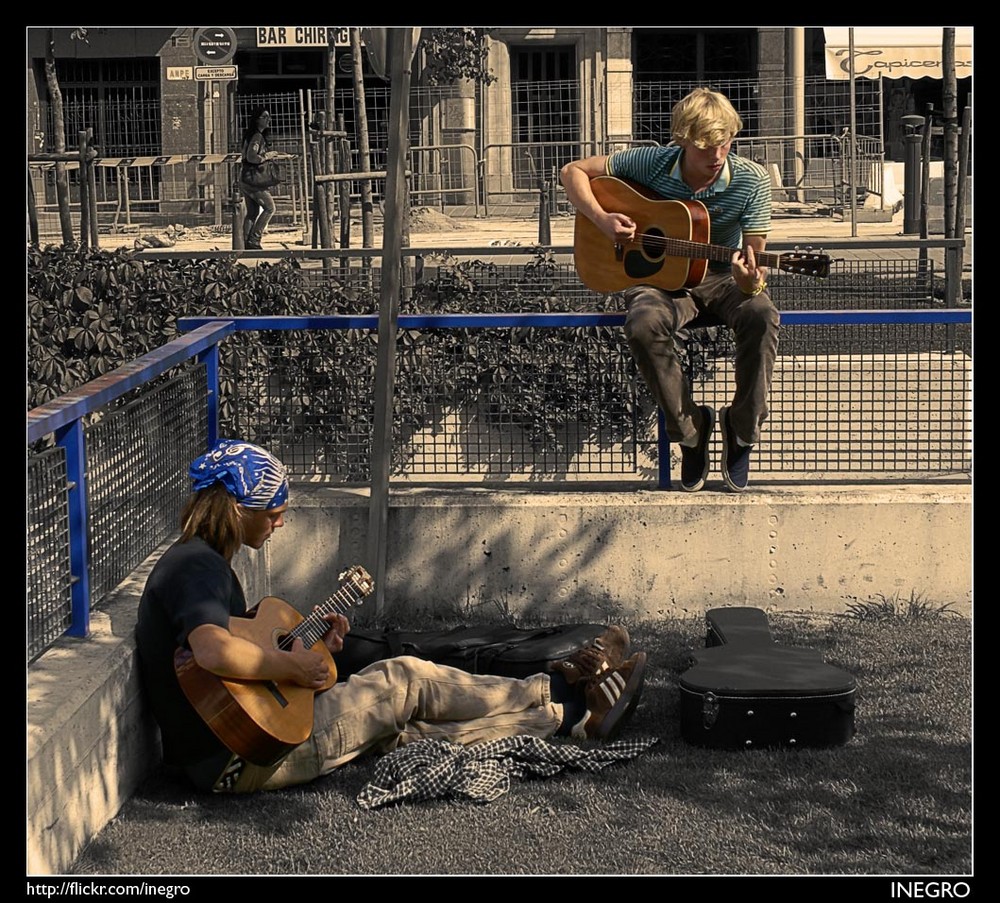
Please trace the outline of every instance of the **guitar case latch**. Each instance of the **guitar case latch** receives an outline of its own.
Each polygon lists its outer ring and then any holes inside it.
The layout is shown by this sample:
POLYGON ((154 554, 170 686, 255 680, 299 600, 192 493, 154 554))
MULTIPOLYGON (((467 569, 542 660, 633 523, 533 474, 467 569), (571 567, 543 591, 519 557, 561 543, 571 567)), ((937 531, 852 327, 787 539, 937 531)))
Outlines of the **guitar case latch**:
POLYGON ((714 725, 718 716, 720 705, 717 696, 710 691, 704 694, 702 710, 702 725, 705 730, 710 730, 714 725))

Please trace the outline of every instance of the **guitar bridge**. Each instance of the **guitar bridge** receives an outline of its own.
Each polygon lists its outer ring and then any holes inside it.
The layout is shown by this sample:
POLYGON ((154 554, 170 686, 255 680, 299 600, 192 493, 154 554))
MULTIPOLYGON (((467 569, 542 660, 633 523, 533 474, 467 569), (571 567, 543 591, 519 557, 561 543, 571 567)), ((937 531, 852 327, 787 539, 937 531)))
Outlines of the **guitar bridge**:
POLYGON ((287 698, 282 694, 277 684, 273 681, 267 681, 265 685, 268 690, 274 698, 277 703, 283 708, 289 705, 287 698))
POLYGON ((614 247, 615 259, 617 262, 621 262, 624 258, 624 246, 620 243, 615 243, 614 247))

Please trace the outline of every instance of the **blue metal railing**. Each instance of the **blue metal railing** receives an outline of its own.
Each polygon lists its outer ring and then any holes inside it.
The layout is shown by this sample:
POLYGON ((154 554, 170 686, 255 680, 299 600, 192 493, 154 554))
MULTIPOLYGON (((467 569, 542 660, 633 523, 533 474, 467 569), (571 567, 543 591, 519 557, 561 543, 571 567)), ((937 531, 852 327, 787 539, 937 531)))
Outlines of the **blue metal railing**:
POLYGON ((178 338, 115 370, 28 412, 26 440, 30 445, 54 433, 56 445, 62 447, 65 453, 67 474, 71 588, 71 625, 66 634, 73 636, 85 636, 89 633, 90 615, 90 568, 88 546, 87 467, 83 424, 86 416, 186 361, 194 359, 206 366, 208 385, 208 442, 214 442, 217 437, 218 419, 218 398, 219 342, 236 330, 232 322, 217 321, 197 328, 188 335, 178 338))

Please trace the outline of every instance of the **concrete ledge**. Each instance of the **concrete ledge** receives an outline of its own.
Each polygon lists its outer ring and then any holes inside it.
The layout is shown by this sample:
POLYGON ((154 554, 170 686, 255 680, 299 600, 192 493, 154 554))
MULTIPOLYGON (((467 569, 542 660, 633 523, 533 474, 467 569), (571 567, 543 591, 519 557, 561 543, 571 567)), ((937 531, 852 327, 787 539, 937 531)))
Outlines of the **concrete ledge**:
MULTIPOLYGON (((617 617, 628 619, 692 616, 719 605, 751 605, 772 611, 843 612, 850 602, 898 593, 905 601, 912 592, 932 604, 950 603, 958 613, 971 614, 971 488, 968 484, 834 485, 764 483, 739 496, 711 487, 697 494, 615 486, 545 487, 534 483, 500 488, 393 488, 389 516, 390 567, 386 589, 386 607, 475 616, 476 605, 501 606, 516 616, 552 622, 617 617)), ((157 733, 144 707, 135 660, 133 636, 138 599, 157 552, 94 613, 90 638, 61 640, 28 669, 27 860, 29 875, 65 874, 84 847, 107 824, 160 759, 157 733)), ((250 602, 273 593, 305 610, 336 588, 341 568, 365 561, 369 503, 367 491, 297 483, 286 525, 260 553, 243 556, 235 563, 250 602)))

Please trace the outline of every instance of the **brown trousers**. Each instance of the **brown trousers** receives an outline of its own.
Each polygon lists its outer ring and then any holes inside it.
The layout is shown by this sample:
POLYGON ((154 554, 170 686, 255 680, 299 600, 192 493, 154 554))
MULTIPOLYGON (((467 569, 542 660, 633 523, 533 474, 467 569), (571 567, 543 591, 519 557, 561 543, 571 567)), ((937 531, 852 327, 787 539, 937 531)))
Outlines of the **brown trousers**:
POLYGON ((672 292, 647 285, 634 286, 624 292, 627 305, 625 335, 640 372, 665 416, 666 430, 671 441, 678 443, 696 436, 697 410, 676 347, 677 332, 701 314, 710 314, 732 329, 735 342, 735 391, 729 413, 730 422, 739 439, 752 444, 758 442, 760 426, 767 415, 767 400, 778 344, 779 314, 766 292, 747 298, 728 273, 709 273, 698 287, 672 292))

